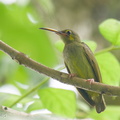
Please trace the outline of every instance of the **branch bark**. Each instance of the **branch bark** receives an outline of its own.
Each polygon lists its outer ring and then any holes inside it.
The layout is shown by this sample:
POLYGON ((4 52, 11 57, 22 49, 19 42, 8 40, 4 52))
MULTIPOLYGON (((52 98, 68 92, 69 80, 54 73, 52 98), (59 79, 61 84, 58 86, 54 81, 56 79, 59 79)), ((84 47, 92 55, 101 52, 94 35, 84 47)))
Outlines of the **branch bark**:
MULTIPOLYGON (((67 118, 69 119, 65 118, 59 117, 52 114, 49 115, 45 114, 36 114, 34 115, 22 112, 17 111, 7 107, 1 106, 0 107, 0 120, 74 120, 72 119, 71 119, 67 118)), ((82 119, 73 119, 76 120, 84 120, 82 119)), ((88 119, 83 119, 86 120, 88 119)))
POLYGON ((104 94, 112 96, 120 96, 120 87, 112 86, 96 82, 92 83, 89 82, 85 79, 80 78, 76 77, 71 77, 70 79, 69 74, 64 73, 47 67, 33 60, 23 53, 20 52, 11 47, 2 41, 0 41, 0 50, 8 54, 13 60, 17 61, 20 65, 25 65, 23 66, 28 67, 40 73, 44 74, 57 80, 64 83, 72 85, 76 87, 91 91, 93 91, 97 93, 104 94))

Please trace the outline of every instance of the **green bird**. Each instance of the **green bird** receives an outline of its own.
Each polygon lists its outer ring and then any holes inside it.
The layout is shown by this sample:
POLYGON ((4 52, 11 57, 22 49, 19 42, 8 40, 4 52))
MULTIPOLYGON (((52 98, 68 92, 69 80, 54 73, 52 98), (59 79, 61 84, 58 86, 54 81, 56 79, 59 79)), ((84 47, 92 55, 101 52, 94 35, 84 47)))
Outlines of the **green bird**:
MULTIPOLYGON (((63 54, 65 65, 67 69, 71 76, 73 74, 77 76, 78 77, 86 79, 94 79, 95 82, 102 82, 102 79, 99 67, 93 53, 92 52, 88 46, 83 42, 82 43, 79 37, 76 33, 71 30, 67 29, 62 31, 55 30, 50 28, 39 28, 41 29, 50 31, 54 32, 59 35, 62 39, 65 45, 64 47, 63 54)), ((105 110, 105 104, 104 99, 102 94, 100 94, 93 92, 81 89, 82 88, 76 88, 83 97, 91 106, 95 106, 97 113, 99 113, 105 110)))

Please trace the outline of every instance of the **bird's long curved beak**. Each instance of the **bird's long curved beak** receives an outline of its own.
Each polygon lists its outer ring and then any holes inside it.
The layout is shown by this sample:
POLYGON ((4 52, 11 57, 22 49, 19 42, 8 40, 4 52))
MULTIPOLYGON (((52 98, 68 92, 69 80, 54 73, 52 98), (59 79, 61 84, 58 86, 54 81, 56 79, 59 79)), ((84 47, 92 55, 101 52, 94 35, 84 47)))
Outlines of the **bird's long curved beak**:
POLYGON ((38 28, 41 29, 49 31, 54 32, 59 35, 64 35, 62 31, 54 30, 56 29, 46 28, 38 28))
POLYGON ((49 31, 54 32, 58 34, 61 32, 59 31, 54 29, 48 28, 38 28, 41 29, 49 31))

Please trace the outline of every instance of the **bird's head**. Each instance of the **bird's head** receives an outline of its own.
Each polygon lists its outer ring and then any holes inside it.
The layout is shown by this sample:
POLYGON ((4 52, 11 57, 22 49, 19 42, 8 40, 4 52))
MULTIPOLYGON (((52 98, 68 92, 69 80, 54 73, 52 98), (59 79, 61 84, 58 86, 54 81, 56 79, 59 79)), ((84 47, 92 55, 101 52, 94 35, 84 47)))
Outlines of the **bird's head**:
POLYGON ((41 29, 50 31, 54 32, 60 36, 65 44, 67 44, 73 42, 80 42, 80 38, 79 37, 76 33, 71 30, 68 29, 60 31, 49 28, 39 28, 41 29))

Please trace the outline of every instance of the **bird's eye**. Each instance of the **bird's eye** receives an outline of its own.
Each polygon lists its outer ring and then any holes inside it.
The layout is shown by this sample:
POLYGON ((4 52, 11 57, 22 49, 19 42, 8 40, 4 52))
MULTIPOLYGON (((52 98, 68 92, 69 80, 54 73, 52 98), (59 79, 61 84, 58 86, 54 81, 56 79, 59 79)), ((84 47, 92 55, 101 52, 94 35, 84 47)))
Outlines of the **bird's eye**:
POLYGON ((66 33, 69 35, 71 34, 71 31, 68 30, 66 33))

